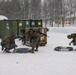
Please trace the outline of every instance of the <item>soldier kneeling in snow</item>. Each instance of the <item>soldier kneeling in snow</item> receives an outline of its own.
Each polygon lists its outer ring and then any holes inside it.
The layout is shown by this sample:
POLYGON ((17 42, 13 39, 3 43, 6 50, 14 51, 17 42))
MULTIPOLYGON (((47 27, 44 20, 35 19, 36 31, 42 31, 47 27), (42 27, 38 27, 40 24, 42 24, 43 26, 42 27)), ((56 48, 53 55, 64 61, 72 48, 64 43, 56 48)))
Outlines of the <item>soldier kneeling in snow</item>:
POLYGON ((14 48, 14 50, 16 46, 17 48, 17 45, 15 43, 15 38, 13 34, 9 36, 4 36, 6 37, 2 38, 1 47, 2 45, 2 50, 6 51, 4 52, 9 52, 9 50, 14 48))
POLYGON ((76 44, 76 38, 72 38, 74 39, 69 43, 70 46, 72 42, 74 47, 76 44))
POLYGON ((66 36, 69 38, 67 39, 72 39, 72 40, 69 44, 70 46, 72 42, 74 47, 76 44, 76 34, 74 32, 73 34, 66 36))

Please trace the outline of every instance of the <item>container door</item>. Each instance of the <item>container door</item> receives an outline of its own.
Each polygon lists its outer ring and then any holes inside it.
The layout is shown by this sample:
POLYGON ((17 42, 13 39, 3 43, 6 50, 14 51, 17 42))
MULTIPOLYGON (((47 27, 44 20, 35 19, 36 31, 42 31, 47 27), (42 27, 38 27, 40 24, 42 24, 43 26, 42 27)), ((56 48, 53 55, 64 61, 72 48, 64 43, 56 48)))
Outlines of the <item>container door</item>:
POLYGON ((24 22, 26 21, 22 20, 23 21, 19 20, 17 22, 17 36, 20 37, 21 37, 21 31, 19 30, 24 29, 25 29, 25 23, 24 22))

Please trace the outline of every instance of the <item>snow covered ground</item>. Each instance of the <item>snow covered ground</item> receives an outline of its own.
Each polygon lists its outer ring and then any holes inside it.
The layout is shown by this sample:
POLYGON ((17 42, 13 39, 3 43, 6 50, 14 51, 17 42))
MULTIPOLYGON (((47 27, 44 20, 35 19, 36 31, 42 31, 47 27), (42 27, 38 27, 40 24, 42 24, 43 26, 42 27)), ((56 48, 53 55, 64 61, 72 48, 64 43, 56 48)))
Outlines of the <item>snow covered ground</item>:
MULTIPOLYGON (((71 39, 69 39, 68 40, 67 35, 72 33, 76 33, 76 28, 74 27, 63 27, 65 28, 59 27, 52 27, 54 28, 49 28, 50 30, 48 33, 48 42, 46 46, 44 47, 40 47, 38 52, 33 53, 35 54, 27 53, 3 53, 0 49, 0 75, 76 75, 76 51, 68 51, 64 52, 54 51, 54 48, 58 46, 69 46, 69 41, 70 43, 71 39)), ((28 46, 23 46, 20 41, 17 41, 16 39, 16 44, 21 48, 26 47, 28 46)))

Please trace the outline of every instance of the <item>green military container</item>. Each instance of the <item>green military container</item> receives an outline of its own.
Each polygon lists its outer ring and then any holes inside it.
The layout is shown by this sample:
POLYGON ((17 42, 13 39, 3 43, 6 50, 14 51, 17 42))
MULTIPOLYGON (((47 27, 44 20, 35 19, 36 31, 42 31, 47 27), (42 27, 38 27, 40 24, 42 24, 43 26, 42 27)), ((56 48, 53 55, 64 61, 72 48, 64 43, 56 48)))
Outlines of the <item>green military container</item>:
POLYGON ((37 27, 36 20, 30 20, 31 24, 30 22, 30 27, 37 27))
POLYGON ((16 37, 22 36, 21 35, 21 34, 20 30, 25 28, 26 24, 25 25, 25 20, 1 20, 0 23, 0 37, 7 35, 11 35, 9 34, 14 33, 16 37))
POLYGON ((0 37, 7 35, 9 35, 13 32, 14 33, 16 37, 20 37, 21 35, 21 34, 20 30, 23 29, 27 29, 28 28, 29 29, 31 27, 35 28, 40 27, 42 27, 42 20, 0 20, 0 37))
POLYGON ((42 20, 36 20, 37 27, 42 27, 42 20))
POLYGON ((29 20, 25 20, 25 27, 28 28, 30 27, 31 21, 29 20))
POLYGON ((20 37, 21 35, 21 30, 20 32, 21 29, 25 29, 26 26, 25 21, 26 20, 17 20, 17 36, 20 37))
POLYGON ((30 23, 30 27, 42 27, 42 20, 30 20, 31 24, 30 23))
POLYGON ((10 20, 10 34, 13 33, 14 33, 16 37, 18 36, 17 33, 17 21, 15 20, 10 20))
POLYGON ((7 35, 11 35, 9 34, 14 33, 16 37, 17 35, 17 22, 14 20, 1 20, 0 23, 0 37, 7 35))
POLYGON ((9 34, 9 32, 10 26, 9 28, 10 24, 9 21, 5 20, 1 20, 0 23, 0 37, 4 36, 9 34))

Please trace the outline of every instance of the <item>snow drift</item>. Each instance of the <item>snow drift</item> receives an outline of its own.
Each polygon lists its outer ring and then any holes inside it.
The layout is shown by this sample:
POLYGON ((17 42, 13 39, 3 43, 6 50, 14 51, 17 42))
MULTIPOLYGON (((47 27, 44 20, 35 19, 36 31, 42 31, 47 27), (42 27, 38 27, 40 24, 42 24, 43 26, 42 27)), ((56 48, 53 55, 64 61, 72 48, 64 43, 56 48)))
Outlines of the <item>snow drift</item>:
POLYGON ((8 19, 6 16, 0 15, 0 20, 8 19))

